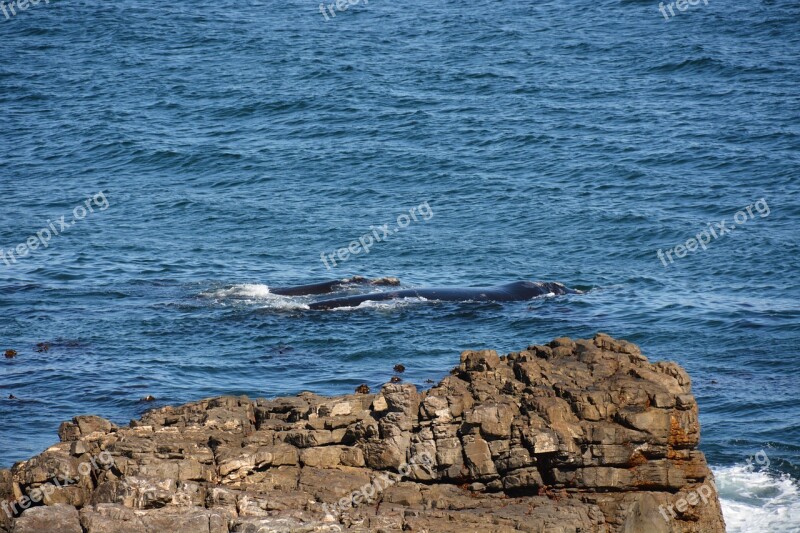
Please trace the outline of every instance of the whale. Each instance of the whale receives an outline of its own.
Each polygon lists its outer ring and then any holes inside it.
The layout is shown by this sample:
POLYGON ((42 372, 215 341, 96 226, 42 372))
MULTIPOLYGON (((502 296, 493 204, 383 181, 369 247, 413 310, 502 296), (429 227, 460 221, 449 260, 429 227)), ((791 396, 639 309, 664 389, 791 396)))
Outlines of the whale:
POLYGON ((518 281, 507 284, 489 287, 431 288, 406 289, 338 297, 320 300, 309 304, 309 308, 315 310, 326 310, 345 307, 356 307, 362 303, 369 301, 383 301, 407 298, 423 298, 429 300, 466 302, 467 301, 493 301, 500 302, 523 301, 551 294, 555 295, 576 294, 580 292, 557 282, 544 282, 518 281))
POLYGON ((334 293, 345 289, 350 285, 393 286, 400 285, 400 281, 394 277, 386 277, 375 279, 371 279, 360 276, 352 276, 354 277, 309 284, 286 287, 270 287, 270 293, 283 296, 307 296, 334 293))

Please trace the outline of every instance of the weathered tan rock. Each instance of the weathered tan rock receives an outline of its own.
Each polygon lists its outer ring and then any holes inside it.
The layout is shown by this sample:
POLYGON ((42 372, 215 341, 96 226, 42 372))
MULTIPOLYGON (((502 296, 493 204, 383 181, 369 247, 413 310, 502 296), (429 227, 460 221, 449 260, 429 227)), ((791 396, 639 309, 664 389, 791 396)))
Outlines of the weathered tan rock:
POLYGON ((30 508, 25 512, 16 520, 12 529, 13 533, 42 533, 48 531, 60 533, 83 533, 81 526, 77 509, 71 505, 61 504, 56 504, 52 506, 45 506, 30 508))
POLYGON ((310 393, 271 400, 225 397, 152 410, 125 429, 95 416, 79 416, 59 428, 60 442, 34 458, 0 471, 0 495, 16 518, 0 512, 0 532, 183 533, 371 531, 614 532, 721 532, 725 530, 712 476, 698 445, 700 434, 697 408, 688 374, 673 362, 650 364, 635 345, 600 334, 589 340, 560 339, 501 357, 492 350, 462 352, 459 366, 438 385, 422 393, 410 384, 386 384, 379 393, 326 398, 310 393), (99 467, 92 462, 102 453, 114 461, 99 467), (68 484, 53 486, 57 479, 70 479, 68 484))

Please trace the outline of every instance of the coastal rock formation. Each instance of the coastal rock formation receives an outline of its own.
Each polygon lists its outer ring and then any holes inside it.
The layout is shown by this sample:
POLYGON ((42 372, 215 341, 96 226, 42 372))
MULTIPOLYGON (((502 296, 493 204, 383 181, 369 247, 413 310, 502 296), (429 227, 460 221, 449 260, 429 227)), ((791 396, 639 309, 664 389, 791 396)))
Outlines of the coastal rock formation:
POLYGON ((81 416, 61 425, 60 442, 36 457, 0 471, 0 498, 19 513, 0 512, 0 531, 18 533, 176 533, 385 531, 450 532, 725 532, 714 480, 699 446, 698 407, 690 391, 690 377, 674 362, 649 363, 635 345, 600 334, 589 340, 559 339, 502 357, 490 350, 463 352, 459 366, 436 386, 422 393, 411 384, 387 384, 377 393, 324 398, 310 393, 272 400, 224 397, 150 411, 124 428, 98 417, 81 416))

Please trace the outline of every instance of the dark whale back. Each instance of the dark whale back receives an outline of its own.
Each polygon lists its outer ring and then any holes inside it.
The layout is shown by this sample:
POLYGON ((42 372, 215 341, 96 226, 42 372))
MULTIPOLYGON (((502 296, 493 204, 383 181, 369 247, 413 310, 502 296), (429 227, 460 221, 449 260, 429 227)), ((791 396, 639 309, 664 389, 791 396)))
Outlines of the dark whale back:
POLYGON ((376 279, 371 279, 359 276, 348 278, 298 286, 282 287, 271 287, 269 291, 273 294, 285 296, 304 296, 311 295, 328 294, 344 288, 349 285, 399 285, 399 281, 397 278, 387 277, 376 279))
POLYGON ((549 294, 565 294, 571 291, 563 285, 555 282, 541 282, 520 281, 494 287, 438 288, 431 288, 409 289, 351 296, 318 301, 309 305, 310 309, 330 309, 342 307, 355 307, 366 301, 384 301, 393 299, 412 298, 424 298, 429 300, 450 301, 522 301, 549 294))
POLYGON ((577 292, 558 282, 542 282, 519 281, 500 286, 518 296, 525 296, 525 299, 532 298, 549 294, 560 295, 577 292))
POLYGON ((269 291, 273 294, 285 296, 297 296, 310 295, 327 294, 333 292, 338 287, 342 285, 342 280, 335 280, 318 283, 291 287, 271 287, 269 291))

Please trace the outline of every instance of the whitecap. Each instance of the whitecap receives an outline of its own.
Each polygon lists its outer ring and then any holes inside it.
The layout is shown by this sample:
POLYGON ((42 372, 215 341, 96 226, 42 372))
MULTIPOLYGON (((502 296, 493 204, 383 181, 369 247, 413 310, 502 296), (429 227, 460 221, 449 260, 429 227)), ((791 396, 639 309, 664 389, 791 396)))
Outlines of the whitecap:
POLYGON ((748 464, 713 468, 728 533, 800 533, 800 489, 797 484, 788 474, 777 475, 766 470, 758 470, 748 464))
POLYGON ((201 296, 207 297, 221 302, 227 300, 254 300, 267 298, 271 296, 276 296, 270 293, 269 286, 264 284, 238 284, 229 287, 201 293, 201 296))
POLYGON ((258 305, 258 309, 265 309, 281 311, 302 310, 309 309, 308 304, 302 299, 294 297, 272 294, 266 284, 238 284, 229 287, 203 292, 201 296, 212 300, 219 305, 258 305))
POLYGON ((428 299, 421 297, 413 297, 409 298, 395 298, 381 301, 373 300, 366 300, 362 302, 357 306, 349 306, 334 308, 333 311, 350 311, 360 309, 392 310, 402 308, 414 304, 428 302, 428 299))

